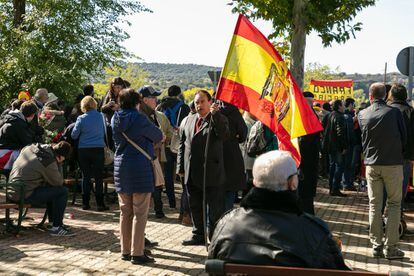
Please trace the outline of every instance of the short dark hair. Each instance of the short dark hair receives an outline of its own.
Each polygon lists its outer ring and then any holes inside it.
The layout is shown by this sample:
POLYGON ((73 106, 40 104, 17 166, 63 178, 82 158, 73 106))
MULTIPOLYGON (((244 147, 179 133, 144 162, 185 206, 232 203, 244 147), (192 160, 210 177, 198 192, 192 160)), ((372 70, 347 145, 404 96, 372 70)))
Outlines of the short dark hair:
POLYGON ((333 106, 333 110, 336 111, 338 111, 340 106, 344 105, 343 104, 342 100, 335 100, 332 105, 333 106))
POLYGON ((83 94, 86 96, 91 96, 93 94, 94 90, 94 86, 92 84, 88 84, 84 86, 83 89, 83 94))
POLYGON ((304 91, 303 94, 304 97, 307 98, 314 98, 315 97, 313 93, 309 91, 304 91))
POLYGON ((198 90, 195 94, 194 96, 198 95, 199 94, 203 94, 207 97, 208 101, 212 100, 212 97, 208 91, 201 89, 202 90, 198 90))
POLYGON ((60 141, 59 143, 55 144, 52 145, 52 149, 55 155, 64 157, 65 159, 68 158, 71 152, 71 146, 68 142, 64 141, 60 141))
POLYGON ((371 84, 370 89, 369 87, 369 92, 371 96, 375 99, 384 99, 387 93, 386 92, 386 86, 382 83, 376 82, 378 83, 375 83, 371 84))
POLYGON ((132 88, 128 88, 121 90, 119 94, 119 103, 121 108, 124 109, 135 109, 137 104, 141 103, 141 95, 138 93, 132 88))
POLYGON ((168 96, 173 97, 177 96, 181 94, 181 89, 180 87, 176 85, 173 85, 168 88, 168 96))
POLYGON ((30 100, 23 103, 22 104, 20 107, 20 110, 24 116, 25 117, 29 117, 36 114, 38 111, 38 109, 34 101, 30 100))
POLYGON ((393 100, 406 101, 408 96, 406 87, 404 85, 400 84, 393 84, 390 90, 391 97, 392 95, 393 100))
POLYGON ((323 102, 322 108, 327 111, 332 111, 332 110, 331 106, 329 102, 325 102, 324 104, 323 102))
POLYGON ((345 100, 345 107, 349 107, 352 103, 354 105, 355 104, 355 100, 352 98, 348 98, 346 99, 345 100))

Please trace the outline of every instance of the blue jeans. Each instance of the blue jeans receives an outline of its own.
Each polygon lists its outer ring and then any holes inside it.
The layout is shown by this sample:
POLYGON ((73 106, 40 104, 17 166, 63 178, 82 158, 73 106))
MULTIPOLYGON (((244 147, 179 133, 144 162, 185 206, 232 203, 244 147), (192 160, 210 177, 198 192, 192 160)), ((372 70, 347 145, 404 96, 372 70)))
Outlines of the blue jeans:
POLYGON ((330 191, 332 192, 340 189, 340 184, 341 182, 344 169, 344 155, 338 152, 334 153, 329 153, 329 160, 330 164, 329 173, 329 183, 330 191))
POLYGON ((53 222, 54 227, 63 226, 63 218, 67 202, 68 195, 68 191, 66 187, 60 186, 47 186, 45 187, 40 187, 36 188, 33 192, 24 202, 34 205, 46 205, 48 213, 49 218, 49 222, 53 222))
POLYGON ((174 187, 174 176, 175 164, 177 156, 177 155, 172 152, 168 146, 165 150, 166 156, 167 161, 164 166, 165 183, 166 191, 169 201, 169 203, 170 207, 175 208, 176 204, 176 201, 174 187))
POLYGON ((180 214, 184 214, 186 213, 190 214, 191 212, 189 204, 189 198, 187 185, 183 184, 182 185, 182 194, 180 204, 180 214))
POLYGON ((353 147, 350 147, 344 155, 344 165, 343 182, 343 186, 346 187, 353 187, 353 182, 355 173, 353 165, 353 156, 354 152, 353 151, 353 147))

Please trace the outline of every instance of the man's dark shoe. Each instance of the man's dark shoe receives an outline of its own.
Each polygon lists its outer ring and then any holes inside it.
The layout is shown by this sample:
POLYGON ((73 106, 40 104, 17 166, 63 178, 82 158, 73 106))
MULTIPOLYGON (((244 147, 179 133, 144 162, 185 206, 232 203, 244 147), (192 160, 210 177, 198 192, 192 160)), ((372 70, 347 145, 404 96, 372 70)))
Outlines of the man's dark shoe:
POLYGON ((151 248, 154 247, 158 246, 159 243, 157 242, 151 242, 149 239, 145 238, 145 247, 151 248))
POLYGON ((82 208, 83 210, 87 210, 91 209, 90 205, 83 205, 82 208))
POLYGON ((187 246, 192 246, 205 245, 205 241, 203 239, 199 239, 191 238, 192 239, 184 240, 182 243, 182 245, 187 246))
POLYGON ((161 219, 161 218, 165 218, 165 214, 163 212, 159 212, 155 214, 155 217, 161 219))
POLYGON ((332 196, 345 197, 348 195, 344 194, 339 190, 334 190, 331 194, 332 196))
POLYGON ((131 255, 129 254, 122 254, 122 255, 121 259, 125 261, 130 261, 131 259, 131 255))
POLYGON ((109 209, 109 207, 104 205, 99 206, 97 207, 97 211, 101 212, 104 211, 108 211, 109 209))
POLYGON ((390 260, 399 259, 403 259, 405 254, 403 251, 396 247, 392 247, 390 248, 386 248, 384 251, 385 258, 390 260))
POLYGON ((144 254, 145 255, 139 256, 131 256, 131 263, 134 264, 143 264, 154 263, 155 261, 155 259, 148 256, 144 254))
POLYGON ((383 247, 381 246, 377 246, 379 247, 373 247, 372 252, 373 257, 376 258, 384 258, 383 247))

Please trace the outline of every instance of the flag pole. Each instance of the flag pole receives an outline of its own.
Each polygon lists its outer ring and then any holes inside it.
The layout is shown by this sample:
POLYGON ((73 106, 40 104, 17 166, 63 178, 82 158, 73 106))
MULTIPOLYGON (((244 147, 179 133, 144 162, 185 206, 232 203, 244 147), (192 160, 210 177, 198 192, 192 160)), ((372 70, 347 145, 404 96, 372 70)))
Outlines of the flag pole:
POLYGON ((385 63, 384 76, 384 86, 386 84, 387 78, 387 62, 385 63))
MULTIPOLYGON (((210 113, 208 124, 208 131, 207 135, 205 151, 204 156, 204 162, 203 166, 204 170, 202 192, 203 190, 203 220, 204 234, 204 238, 206 249, 208 252, 209 241, 210 243, 207 227, 207 218, 208 220, 207 214, 206 193, 207 171, 207 164, 210 142, 211 138, 212 126, 212 114, 210 113)), ((221 71, 209 71, 208 74, 213 84, 213 95, 212 100, 215 104, 215 95, 217 91, 218 80, 220 77, 221 71)))

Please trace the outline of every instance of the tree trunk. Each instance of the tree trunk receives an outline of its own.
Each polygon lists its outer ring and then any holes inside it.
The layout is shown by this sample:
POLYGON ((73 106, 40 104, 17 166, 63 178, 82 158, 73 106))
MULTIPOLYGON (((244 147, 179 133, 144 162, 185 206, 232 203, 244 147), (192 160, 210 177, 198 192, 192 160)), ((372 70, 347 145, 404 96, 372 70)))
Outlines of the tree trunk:
POLYGON ((299 87, 303 90, 304 72, 304 58, 306 43, 306 25, 305 10, 308 0, 294 0, 293 13, 293 31, 291 39, 291 72, 297 83, 299 87))
POLYGON ((23 23, 23 19, 25 12, 26 4, 26 0, 13 0, 13 8, 14 18, 13 23, 15 28, 17 28, 23 23))

